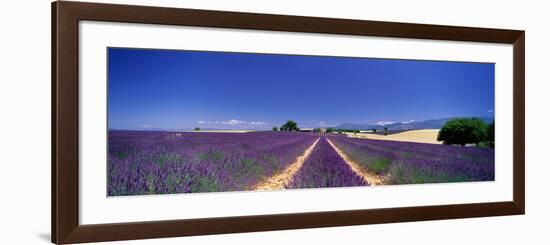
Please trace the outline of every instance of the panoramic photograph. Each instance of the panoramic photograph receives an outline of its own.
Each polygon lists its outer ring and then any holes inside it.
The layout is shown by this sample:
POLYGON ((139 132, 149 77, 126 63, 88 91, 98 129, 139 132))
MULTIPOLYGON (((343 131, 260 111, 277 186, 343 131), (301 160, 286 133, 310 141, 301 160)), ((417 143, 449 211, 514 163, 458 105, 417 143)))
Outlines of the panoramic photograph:
POLYGON ((110 47, 108 51, 107 132, 108 137, 107 176, 107 196, 119 196, 239 191, 272 191, 293 189, 346 187, 365 188, 388 185, 432 184, 491 181, 495 180, 495 63, 391 59, 277 54, 121 48, 110 47))

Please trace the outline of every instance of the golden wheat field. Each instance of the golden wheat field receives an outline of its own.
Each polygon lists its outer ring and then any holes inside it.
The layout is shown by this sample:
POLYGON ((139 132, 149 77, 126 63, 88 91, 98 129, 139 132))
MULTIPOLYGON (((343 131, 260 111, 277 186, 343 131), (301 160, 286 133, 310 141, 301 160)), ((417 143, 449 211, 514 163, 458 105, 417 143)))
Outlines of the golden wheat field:
POLYGON ((428 143, 433 144, 443 144, 437 141, 437 136, 440 129, 424 129, 422 130, 413 130, 394 134, 388 135, 382 135, 371 133, 359 133, 355 134, 351 133, 347 133, 349 137, 363 138, 381 140, 403 141, 408 142, 428 143))

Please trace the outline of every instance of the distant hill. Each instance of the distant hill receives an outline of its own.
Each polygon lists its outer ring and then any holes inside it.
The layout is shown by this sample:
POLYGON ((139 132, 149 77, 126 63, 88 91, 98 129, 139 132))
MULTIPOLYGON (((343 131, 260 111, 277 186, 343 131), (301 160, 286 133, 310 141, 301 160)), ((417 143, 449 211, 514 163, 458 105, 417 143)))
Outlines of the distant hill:
MULTIPOLYGON (((409 122, 405 123, 401 122, 383 125, 367 124, 347 123, 339 125, 334 128, 341 129, 368 130, 371 130, 375 128, 378 130, 384 130, 384 127, 388 127, 388 130, 392 131, 395 130, 407 130, 430 129, 440 129, 447 121, 455 118, 454 116, 453 118, 433 119, 423 121, 419 122, 409 122)), ((491 123, 494 119, 491 117, 478 117, 487 123, 491 123)))

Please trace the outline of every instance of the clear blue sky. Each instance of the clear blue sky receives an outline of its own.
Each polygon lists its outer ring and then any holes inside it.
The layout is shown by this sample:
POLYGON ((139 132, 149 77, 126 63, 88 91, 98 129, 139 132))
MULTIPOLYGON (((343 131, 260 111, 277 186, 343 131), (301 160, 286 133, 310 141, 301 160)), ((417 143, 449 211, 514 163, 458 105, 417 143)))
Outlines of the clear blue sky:
POLYGON ((471 116, 494 117, 494 64, 433 61, 398 60, 316 56, 275 55, 264 54, 108 48, 108 125, 109 129, 188 129, 193 127, 227 129, 269 129, 274 126, 279 126, 289 119, 297 121, 299 127, 335 126, 344 123, 357 123, 378 124, 389 122, 419 121, 459 116, 471 116))

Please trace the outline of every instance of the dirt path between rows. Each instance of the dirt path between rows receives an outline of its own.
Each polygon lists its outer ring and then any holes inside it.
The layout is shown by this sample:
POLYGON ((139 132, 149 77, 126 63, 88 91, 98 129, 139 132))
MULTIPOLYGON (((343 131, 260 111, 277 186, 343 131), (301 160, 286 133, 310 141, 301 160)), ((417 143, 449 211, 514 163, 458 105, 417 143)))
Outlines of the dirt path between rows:
POLYGON ((372 186, 379 185, 383 185, 384 181, 383 177, 376 175, 376 174, 364 171, 362 169, 357 163, 350 158, 327 138, 328 143, 332 146, 335 151, 340 155, 352 170, 353 171, 358 175, 362 177, 372 186))
POLYGON ((285 188, 285 187, 291 180, 294 175, 300 169, 307 158, 311 153, 320 139, 319 137, 310 147, 306 149, 302 155, 296 158, 295 162, 289 165, 282 173, 275 175, 263 182, 257 185, 253 190, 280 190, 285 188))

